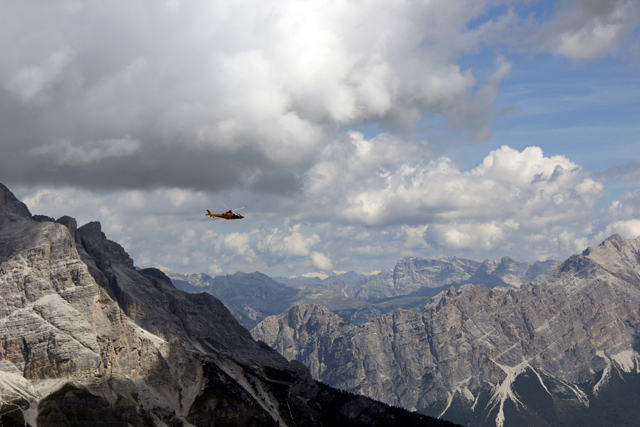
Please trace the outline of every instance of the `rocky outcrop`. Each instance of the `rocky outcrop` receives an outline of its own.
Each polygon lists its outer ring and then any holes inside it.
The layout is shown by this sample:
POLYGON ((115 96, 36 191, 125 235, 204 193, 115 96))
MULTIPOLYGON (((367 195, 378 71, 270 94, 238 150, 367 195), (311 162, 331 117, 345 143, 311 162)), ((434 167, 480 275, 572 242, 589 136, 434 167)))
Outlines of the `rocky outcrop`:
POLYGON ((174 288, 167 276, 157 269, 135 270, 132 261, 120 245, 106 238, 99 223, 90 223, 78 228, 73 218, 64 217, 55 222, 46 217, 32 218, 28 210, 4 186, 0 186, 0 421, 3 425, 56 426, 60 425, 147 426, 271 425, 276 426, 370 425, 374 415, 381 420, 373 425, 389 425, 391 420, 414 426, 445 425, 440 422, 318 384, 300 363, 290 362, 263 344, 256 343, 221 303, 209 294, 188 294, 174 288))
MULTIPOLYGON (((252 331, 254 338, 264 341, 289 359, 303 362, 317 379, 345 390, 366 395, 385 402, 469 425, 562 425, 572 419, 580 419, 581 425, 602 425, 601 414, 615 418, 618 412, 630 411, 640 417, 640 410, 629 407, 627 398, 640 394, 627 386, 617 384, 619 377, 626 384, 638 383, 640 364, 638 349, 640 326, 640 239, 626 240, 613 236, 600 245, 571 257, 540 283, 514 289, 464 285, 460 291, 452 287, 438 296, 422 313, 399 310, 357 327, 318 306, 299 306, 282 315, 267 318, 252 331)), ((617 425, 632 425, 619 418, 617 425)))

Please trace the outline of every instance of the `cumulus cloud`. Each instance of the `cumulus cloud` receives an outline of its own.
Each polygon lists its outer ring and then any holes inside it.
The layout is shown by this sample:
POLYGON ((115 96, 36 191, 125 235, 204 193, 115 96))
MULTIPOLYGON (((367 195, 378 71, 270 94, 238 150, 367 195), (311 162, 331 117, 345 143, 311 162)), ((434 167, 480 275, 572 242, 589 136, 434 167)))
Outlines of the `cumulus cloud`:
POLYGON ((313 266, 320 269, 325 271, 329 271, 333 269, 333 265, 329 257, 322 253, 318 252, 314 252, 311 257, 313 266))
POLYGON ((410 130, 424 116, 442 117, 449 127, 465 132, 472 140, 490 136, 495 99, 502 79, 509 74, 509 61, 499 56, 494 72, 486 82, 479 81, 472 70, 459 67, 458 57, 481 42, 484 30, 468 30, 466 23, 484 13, 483 2, 405 2, 390 7, 386 2, 233 2, 130 2, 125 9, 110 2, 96 1, 70 8, 56 2, 38 8, 12 4, 0 17, 0 85, 6 91, 0 98, 0 122, 4 130, 1 166, 10 181, 27 184, 43 178, 51 183, 122 188, 177 187, 203 188, 202 180, 214 180, 219 190, 252 184, 244 177, 260 175, 290 192, 289 180, 277 180, 280 175, 295 174, 313 164, 316 155, 340 128, 375 121, 390 129, 410 130), (130 163, 116 171, 112 160, 126 155, 130 163), (73 177, 91 172, 95 177, 80 184, 73 177), (40 154, 36 169, 22 166, 34 162, 33 153, 40 154), (114 142, 129 140, 126 146, 114 142))
POLYGON ((430 161, 428 155, 423 158, 414 144, 404 152, 402 142, 389 143, 390 135, 383 135, 367 140, 360 133, 350 132, 351 144, 337 144, 328 146, 324 153, 324 159, 310 170, 306 191, 312 202, 333 207, 322 211, 315 205, 318 214, 336 215, 345 221, 373 227, 394 224, 439 223, 483 219, 513 219, 518 223, 528 222, 530 216, 540 225, 566 218, 570 220, 576 210, 590 209, 603 195, 603 185, 584 175, 580 167, 563 156, 545 157, 540 147, 530 147, 520 152, 506 146, 491 152, 478 167, 466 172, 460 171, 450 158, 444 157, 430 161), (394 154, 390 153, 390 147, 397 147, 394 154))
MULTIPOLYGON (((305 192, 308 196, 309 209, 304 215, 315 215, 318 221, 334 219, 360 227, 384 230, 392 226, 400 229, 393 238, 405 243, 397 247, 402 254, 409 248, 419 251, 458 254, 463 252, 506 253, 513 251, 533 253, 544 259, 551 247, 556 254, 576 251, 577 241, 590 233, 591 216, 596 204, 607 196, 603 185, 587 176, 580 167, 564 156, 545 156, 539 147, 529 147, 521 151, 504 146, 489 153, 479 165, 469 171, 461 171, 450 158, 444 157, 432 160, 426 144, 422 155, 415 144, 406 147, 388 134, 369 139, 356 132, 350 132, 350 144, 342 143, 328 146, 323 153, 323 160, 310 170, 305 192), (564 231, 571 231, 573 237, 557 238, 564 231), (391 146, 399 148, 393 153, 385 151, 391 146)), ((363 241, 361 248, 369 246, 368 252, 373 253, 370 241, 354 234, 353 241, 363 241)), ((384 243, 389 239, 377 232, 374 239, 384 243)))
POLYGON ((599 214, 594 226, 595 230, 594 236, 590 239, 590 244, 598 244, 612 234, 619 234, 625 238, 635 238, 640 236, 640 190, 623 193, 619 198, 606 205, 599 214))

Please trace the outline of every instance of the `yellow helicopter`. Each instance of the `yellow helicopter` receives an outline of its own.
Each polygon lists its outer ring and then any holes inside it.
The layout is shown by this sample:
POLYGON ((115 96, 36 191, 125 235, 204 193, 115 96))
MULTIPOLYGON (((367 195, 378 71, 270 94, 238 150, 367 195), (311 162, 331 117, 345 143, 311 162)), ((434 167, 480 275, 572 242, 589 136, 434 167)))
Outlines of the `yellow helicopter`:
MULTIPOLYGON (((209 216, 213 218, 220 218, 228 220, 238 219, 242 219, 245 217, 236 213, 235 213, 225 205, 222 203, 223 206, 229 210, 221 214, 213 213, 211 213, 207 208, 207 212, 205 215, 209 216)), ((246 207, 241 207, 234 210, 240 210, 245 208, 246 207)))

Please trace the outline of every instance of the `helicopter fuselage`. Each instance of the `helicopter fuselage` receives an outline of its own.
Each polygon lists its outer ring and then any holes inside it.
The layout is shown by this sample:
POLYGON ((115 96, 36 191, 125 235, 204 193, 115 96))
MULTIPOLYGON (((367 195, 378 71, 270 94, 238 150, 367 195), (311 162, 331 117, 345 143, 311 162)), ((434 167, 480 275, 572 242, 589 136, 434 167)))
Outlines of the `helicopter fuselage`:
POLYGON ((245 217, 244 216, 234 213, 230 210, 221 214, 211 213, 208 209, 206 215, 215 218, 220 218, 228 220, 238 219, 242 219, 245 217))

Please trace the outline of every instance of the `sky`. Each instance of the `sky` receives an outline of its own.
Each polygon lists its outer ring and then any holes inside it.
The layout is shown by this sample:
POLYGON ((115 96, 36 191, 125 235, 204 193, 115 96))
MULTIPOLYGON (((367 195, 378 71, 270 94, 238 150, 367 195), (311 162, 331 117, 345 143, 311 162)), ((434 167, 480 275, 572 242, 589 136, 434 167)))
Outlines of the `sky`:
POLYGON ((355 271, 363 274, 392 268, 400 258, 456 256, 479 260, 509 256, 519 261, 562 260, 617 233, 628 239, 640 236, 640 1, 564 0, 267 1, 263 0, 206 1, 51 1, 0 1, 0 180, 35 214, 75 217, 79 225, 100 220, 104 234, 121 244, 139 267, 165 266, 181 272, 201 272, 214 275, 259 271, 274 276, 292 276, 310 272, 355 271), (207 218, 205 211, 222 212, 228 206, 246 217, 236 221, 207 218))

